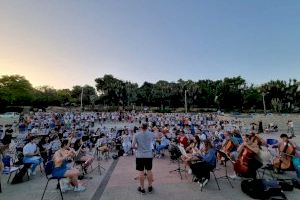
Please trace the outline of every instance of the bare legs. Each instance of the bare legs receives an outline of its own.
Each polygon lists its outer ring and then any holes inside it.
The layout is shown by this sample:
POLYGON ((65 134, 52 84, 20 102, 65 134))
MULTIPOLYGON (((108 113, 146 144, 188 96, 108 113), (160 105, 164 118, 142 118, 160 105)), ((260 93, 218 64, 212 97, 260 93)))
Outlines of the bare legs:
MULTIPOLYGON (((153 182, 153 174, 151 170, 147 170, 147 175, 148 187, 151 187, 153 182)), ((139 179, 141 188, 144 189, 145 176, 144 171, 139 171, 139 179)))

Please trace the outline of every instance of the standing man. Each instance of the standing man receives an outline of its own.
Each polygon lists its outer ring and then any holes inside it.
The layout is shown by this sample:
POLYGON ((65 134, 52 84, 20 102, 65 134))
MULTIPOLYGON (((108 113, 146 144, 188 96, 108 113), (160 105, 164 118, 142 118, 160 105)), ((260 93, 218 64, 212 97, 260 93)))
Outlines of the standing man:
POLYGON ((292 139, 290 138, 296 137, 294 133, 294 125, 292 120, 288 120, 288 124, 287 122, 288 128, 287 133, 291 133, 291 136, 288 138, 292 139))
POLYGON ((148 191, 150 194, 153 190, 152 184, 153 180, 152 167, 152 158, 153 160, 152 146, 154 139, 154 134, 146 129, 148 129, 148 125, 149 124, 145 123, 143 125, 142 123, 141 131, 134 135, 133 139, 132 146, 133 149, 137 149, 136 152, 136 170, 140 172, 139 173, 140 186, 138 187, 138 191, 143 194, 145 194, 144 182, 145 178, 144 170, 148 171, 147 172, 148 187, 148 191))

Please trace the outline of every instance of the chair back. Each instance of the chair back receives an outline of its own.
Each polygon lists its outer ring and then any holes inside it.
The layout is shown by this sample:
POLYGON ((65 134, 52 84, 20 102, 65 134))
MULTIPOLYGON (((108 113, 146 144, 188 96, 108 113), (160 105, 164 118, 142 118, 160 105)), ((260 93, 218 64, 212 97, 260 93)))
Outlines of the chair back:
POLYGON ((275 139, 267 139, 266 142, 268 145, 273 145, 278 144, 279 141, 275 139))
POLYGON ((45 170, 44 168, 46 176, 51 175, 54 168, 54 162, 51 160, 47 162, 45 166, 45 170))

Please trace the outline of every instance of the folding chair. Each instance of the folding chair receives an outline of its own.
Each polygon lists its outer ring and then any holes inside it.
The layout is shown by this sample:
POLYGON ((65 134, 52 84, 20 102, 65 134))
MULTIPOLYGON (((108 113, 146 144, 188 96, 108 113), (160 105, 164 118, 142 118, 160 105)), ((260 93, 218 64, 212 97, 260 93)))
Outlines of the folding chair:
POLYGON ((46 186, 45 186, 41 200, 43 200, 43 198, 45 194, 46 190, 48 186, 49 181, 52 180, 57 180, 57 188, 55 189, 59 189, 61 197, 62 200, 63 200, 63 196, 61 188, 60 181, 62 179, 67 177, 54 177, 51 175, 54 168, 54 163, 51 159, 51 161, 48 161, 45 166, 45 172, 47 180, 46 186))

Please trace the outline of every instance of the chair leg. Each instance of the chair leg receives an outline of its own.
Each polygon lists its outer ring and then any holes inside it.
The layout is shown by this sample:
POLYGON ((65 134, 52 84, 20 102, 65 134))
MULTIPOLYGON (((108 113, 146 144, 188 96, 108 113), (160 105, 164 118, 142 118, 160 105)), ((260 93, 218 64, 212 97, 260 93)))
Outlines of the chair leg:
POLYGON ((63 200, 63 196, 60 184, 60 179, 57 179, 58 183, 58 188, 60 192, 61 198, 63 200))
POLYGON ((11 173, 12 174, 11 172, 8 178, 7 182, 8 184, 11 177, 11 173))
POLYGON ((219 191, 220 189, 219 183, 216 176, 214 172, 212 172, 214 176, 214 178, 217 184, 219 191))
POLYGON ((47 182, 46 186, 45 186, 41 200, 43 200, 44 195, 46 191, 49 181, 49 180, 48 178, 47 182))

